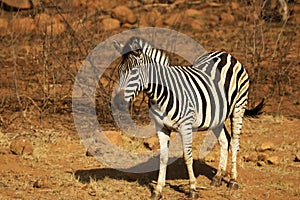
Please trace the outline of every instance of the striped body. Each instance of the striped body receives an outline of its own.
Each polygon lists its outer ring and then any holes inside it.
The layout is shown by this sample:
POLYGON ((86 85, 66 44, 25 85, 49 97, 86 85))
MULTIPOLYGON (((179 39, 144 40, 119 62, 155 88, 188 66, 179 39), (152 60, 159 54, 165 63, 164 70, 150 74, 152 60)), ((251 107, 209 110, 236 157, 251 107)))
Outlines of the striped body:
POLYGON ((144 88, 150 99, 151 104, 158 104, 152 110, 153 116, 160 125, 164 125, 172 129, 177 130, 183 122, 190 120, 192 124, 192 128, 198 128, 201 130, 213 129, 223 123, 226 118, 232 113, 234 107, 237 103, 245 105, 247 100, 249 82, 247 73, 241 64, 234 58, 230 55, 224 52, 212 52, 200 58, 191 66, 168 66, 154 65, 148 69, 149 79, 148 85, 144 88), (231 76, 234 72, 238 76, 231 76))
MULTIPOLYGON (((118 94, 122 93, 125 101, 130 102, 137 96, 140 91, 145 91, 149 98, 149 102, 150 112, 156 123, 156 130, 160 143, 160 168, 157 186, 152 197, 159 197, 165 182, 165 178, 168 155, 168 147, 170 132, 174 130, 180 133, 182 138, 184 159, 185 159, 190 179, 190 191, 193 197, 196 193, 196 179, 194 175, 192 164, 193 163, 192 152, 192 129, 206 130, 211 129, 218 138, 220 144, 221 150, 219 169, 213 181, 219 185, 225 173, 227 163, 228 149, 230 144, 232 151, 232 162, 231 179, 232 185, 236 184, 237 175, 236 168, 236 155, 239 148, 239 137, 242 125, 242 118, 246 109, 248 94, 249 81, 247 73, 243 65, 232 56, 224 52, 214 52, 206 54, 197 58, 191 66, 170 66, 167 54, 163 51, 155 48, 142 38, 133 37, 123 46, 118 43, 115 44, 116 49, 122 53, 123 57, 119 67, 120 82, 118 88, 118 94), (224 122, 229 116, 231 120, 231 138, 225 127, 224 122)), ((255 111, 259 111, 262 106, 257 107, 255 111)), ((254 111, 254 115, 258 113, 254 111)))

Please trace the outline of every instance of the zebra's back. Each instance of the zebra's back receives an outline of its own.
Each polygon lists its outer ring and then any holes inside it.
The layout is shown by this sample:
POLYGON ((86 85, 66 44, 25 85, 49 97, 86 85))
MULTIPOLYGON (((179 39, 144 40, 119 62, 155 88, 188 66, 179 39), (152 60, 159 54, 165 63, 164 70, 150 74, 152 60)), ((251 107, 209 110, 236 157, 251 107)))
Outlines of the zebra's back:
POLYGON ((238 106, 243 104, 247 101, 249 84, 249 79, 246 70, 242 64, 234 57, 232 55, 225 52, 211 52, 206 54, 199 57, 194 61, 193 66, 202 71, 206 74, 216 83, 220 86, 224 88, 228 108, 227 113, 227 118, 232 112, 234 106, 238 106))

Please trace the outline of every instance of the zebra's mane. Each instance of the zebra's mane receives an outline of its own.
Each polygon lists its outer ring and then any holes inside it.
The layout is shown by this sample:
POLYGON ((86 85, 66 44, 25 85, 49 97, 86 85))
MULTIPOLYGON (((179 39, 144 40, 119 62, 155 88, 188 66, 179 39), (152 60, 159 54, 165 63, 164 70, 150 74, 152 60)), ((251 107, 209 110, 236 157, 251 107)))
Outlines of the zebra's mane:
POLYGON ((151 43, 143 38, 137 37, 131 37, 128 42, 124 45, 123 52, 122 54, 124 55, 133 51, 140 50, 142 50, 143 53, 149 57, 156 63, 160 64, 164 66, 169 66, 170 62, 170 60, 168 54, 163 50, 155 48, 151 43))

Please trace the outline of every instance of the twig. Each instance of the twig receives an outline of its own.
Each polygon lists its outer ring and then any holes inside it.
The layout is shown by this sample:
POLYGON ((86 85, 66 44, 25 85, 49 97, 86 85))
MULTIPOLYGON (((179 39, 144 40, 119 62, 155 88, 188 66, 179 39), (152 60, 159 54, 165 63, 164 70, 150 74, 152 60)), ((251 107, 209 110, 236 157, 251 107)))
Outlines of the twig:
POLYGON ((285 20, 283 26, 282 26, 277 38, 275 46, 275 48, 272 55, 271 62, 273 62, 273 61, 276 56, 278 45, 281 37, 286 26, 287 22, 287 20, 285 20))

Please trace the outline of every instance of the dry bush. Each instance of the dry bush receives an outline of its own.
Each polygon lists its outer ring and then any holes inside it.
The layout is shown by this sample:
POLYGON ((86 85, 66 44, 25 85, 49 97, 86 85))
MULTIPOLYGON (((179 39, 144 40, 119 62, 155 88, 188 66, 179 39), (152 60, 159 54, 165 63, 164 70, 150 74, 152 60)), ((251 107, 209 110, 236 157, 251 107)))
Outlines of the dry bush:
MULTIPOLYGON (((8 11, 0 10, 0 18, 6 20, 2 25, 7 27, 7 32, 0 31, 0 59, 1 67, 0 93, 0 126, 6 128, 11 127, 18 128, 14 124, 21 122, 22 126, 47 126, 53 114, 56 121, 66 120, 72 123, 72 86, 82 62, 93 48, 98 44, 115 33, 128 29, 128 25, 123 24, 120 29, 112 31, 103 31, 100 25, 101 19, 110 16, 110 11, 98 7, 91 9, 91 1, 71 1, 44 1, 37 7, 31 10, 18 10, 8 11), (26 21, 34 21, 36 27, 24 27, 17 24, 12 30, 11 25, 16 19, 30 18, 26 21), (49 20, 43 23, 39 22, 43 17, 49 20), (63 118, 57 115, 63 114, 63 118)), ((299 116, 293 106, 298 106, 299 86, 299 60, 299 43, 297 35, 299 28, 294 12, 286 21, 266 21, 263 15, 265 6, 264 1, 214 1, 178 1, 169 4, 156 2, 152 4, 138 4, 134 1, 126 1, 128 5, 136 14, 138 21, 131 27, 148 25, 169 28, 182 32, 192 37, 208 50, 225 50, 231 53, 244 63, 251 77, 250 98, 250 107, 262 97, 267 97, 269 106, 268 111, 274 113, 280 113, 299 116), (190 9, 199 11, 198 15, 192 16, 190 9), (233 6, 236 2, 240 7, 233 6), (155 15, 155 21, 150 17, 155 15), (175 13, 180 17, 174 18, 175 13), (183 16, 188 18, 179 18, 183 16)), ((113 123, 110 108, 112 92, 117 83, 118 79, 115 67, 119 61, 115 61, 105 72, 99 81, 95 100, 98 118, 104 123, 113 123)), ((143 93, 132 106, 132 112, 133 118, 148 122, 147 99, 143 93)), ((175 65, 182 64, 181 60, 171 55, 175 65)), ((295 3, 288 3, 289 9, 293 10, 295 3)))

